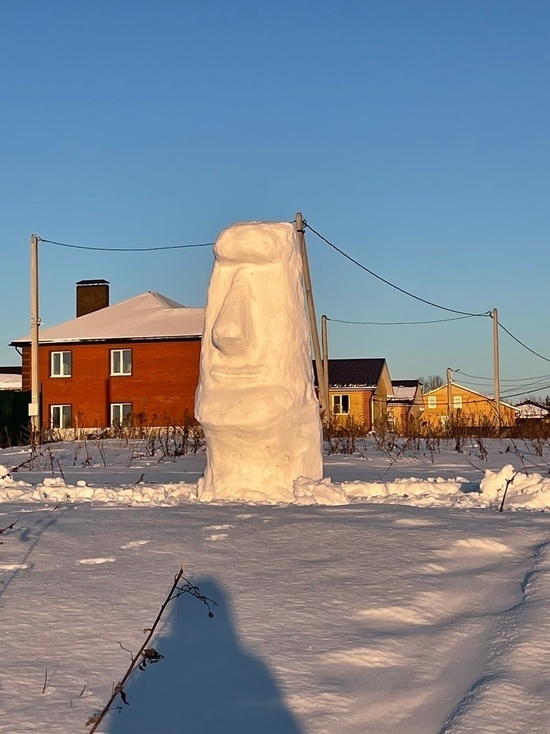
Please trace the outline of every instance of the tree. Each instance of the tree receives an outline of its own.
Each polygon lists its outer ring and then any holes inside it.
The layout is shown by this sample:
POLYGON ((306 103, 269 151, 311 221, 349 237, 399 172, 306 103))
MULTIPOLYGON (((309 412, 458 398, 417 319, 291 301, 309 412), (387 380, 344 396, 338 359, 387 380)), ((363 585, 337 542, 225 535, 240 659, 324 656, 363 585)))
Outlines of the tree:
POLYGON ((420 378, 420 381, 423 385, 423 394, 440 387, 445 384, 444 379, 439 375, 430 375, 426 378, 420 378))

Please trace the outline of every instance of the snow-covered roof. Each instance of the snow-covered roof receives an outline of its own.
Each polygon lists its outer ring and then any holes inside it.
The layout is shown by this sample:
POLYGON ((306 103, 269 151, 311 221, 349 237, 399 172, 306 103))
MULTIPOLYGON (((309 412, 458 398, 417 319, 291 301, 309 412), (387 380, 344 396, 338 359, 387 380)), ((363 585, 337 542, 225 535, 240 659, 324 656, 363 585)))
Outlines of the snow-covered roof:
POLYGON ((550 416, 550 408, 530 401, 525 401, 516 406, 518 413, 518 418, 522 419, 533 418, 546 418, 550 416))
POLYGON ((22 388, 22 378, 21 374, 5 374, 0 372, 0 389, 4 389, 19 390, 22 388))
MULTIPOLYGON (((81 342, 126 339, 151 339, 156 338, 201 337, 204 325, 204 308, 189 308, 152 290, 105 308, 73 319, 56 326, 40 330, 40 343, 81 342)), ((29 343, 32 337, 28 335, 12 342, 13 346, 29 343)))
POLYGON ((392 380, 393 390, 393 396, 388 396, 389 401, 408 401, 413 402, 416 395, 418 382, 413 387, 396 384, 392 380))

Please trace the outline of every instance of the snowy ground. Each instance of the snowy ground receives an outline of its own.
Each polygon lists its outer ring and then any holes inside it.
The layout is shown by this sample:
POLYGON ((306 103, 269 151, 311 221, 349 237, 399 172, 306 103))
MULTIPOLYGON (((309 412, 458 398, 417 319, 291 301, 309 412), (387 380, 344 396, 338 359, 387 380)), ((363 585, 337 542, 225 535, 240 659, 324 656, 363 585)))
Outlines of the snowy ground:
MULTIPOLYGON (((108 717, 98 731, 111 734, 203 732, 207 734, 520 734, 550 732, 550 512, 549 449, 524 442, 467 442, 457 454, 452 443, 433 452, 424 445, 404 451, 379 452, 371 441, 353 456, 326 456, 324 484, 298 483, 294 505, 206 504, 196 501, 196 482, 204 467, 204 457, 148 458, 143 443, 51 444, 30 464, 0 480, 0 528, 16 525, 1 535, 0 555, 2 662, 0 670, 0 732, 53 734, 84 731, 87 718, 104 705, 129 664, 129 650, 137 651, 180 567, 201 592, 217 602, 212 620, 201 603, 186 595, 174 601, 153 644, 165 659, 133 674, 126 688, 129 704, 108 717), (507 479, 511 478, 504 512, 497 511, 507 479)), ((0 463, 8 470, 30 458, 24 449, 0 450, 0 463)))

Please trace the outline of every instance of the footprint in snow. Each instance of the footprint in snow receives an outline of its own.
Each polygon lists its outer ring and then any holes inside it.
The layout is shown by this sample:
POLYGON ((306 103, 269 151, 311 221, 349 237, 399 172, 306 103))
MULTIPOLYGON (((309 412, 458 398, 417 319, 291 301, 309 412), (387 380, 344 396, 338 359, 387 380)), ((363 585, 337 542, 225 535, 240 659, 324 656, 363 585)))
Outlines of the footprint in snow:
POLYGON ((212 532, 206 539, 213 541, 226 539, 228 536, 228 532, 222 532, 230 529, 234 526, 229 524, 222 525, 217 525, 205 526, 204 531, 223 531, 221 532, 212 532))
POLYGON ((88 558, 77 561, 78 564, 87 565, 96 565, 106 563, 115 562, 117 558, 113 557, 106 557, 102 558, 88 558))
POLYGON ((138 547, 149 543, 151 541, 147 540, 140 540, 136 541, 132 541, 126 544, 121 547, 123 549, 129 549, 138 547))

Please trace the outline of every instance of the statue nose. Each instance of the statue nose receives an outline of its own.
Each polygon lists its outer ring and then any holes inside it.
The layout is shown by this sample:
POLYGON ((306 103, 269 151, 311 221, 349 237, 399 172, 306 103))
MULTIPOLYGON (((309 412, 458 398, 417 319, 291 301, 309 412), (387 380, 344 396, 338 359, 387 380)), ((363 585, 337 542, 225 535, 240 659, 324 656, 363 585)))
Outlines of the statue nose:
POLYGON ((240 288, 233 288, 228 292, 212 331, 212 340, 215 347, 228 356, 236 356, 244 354, 251 340, 252 325, 245 295, 240 288))

